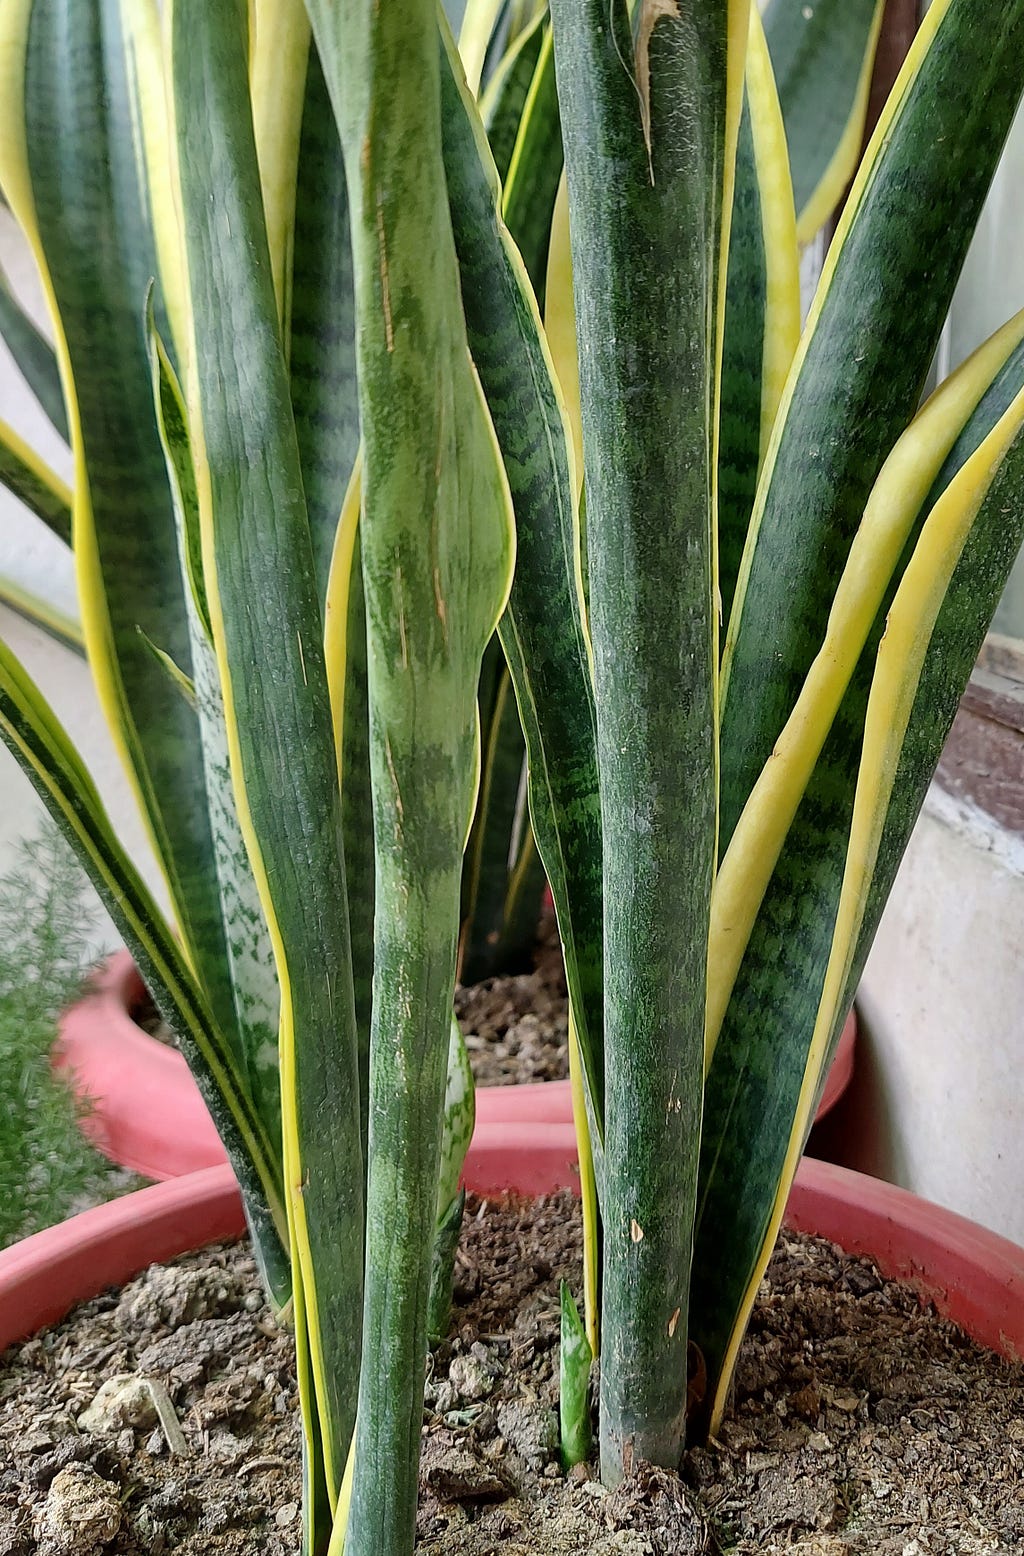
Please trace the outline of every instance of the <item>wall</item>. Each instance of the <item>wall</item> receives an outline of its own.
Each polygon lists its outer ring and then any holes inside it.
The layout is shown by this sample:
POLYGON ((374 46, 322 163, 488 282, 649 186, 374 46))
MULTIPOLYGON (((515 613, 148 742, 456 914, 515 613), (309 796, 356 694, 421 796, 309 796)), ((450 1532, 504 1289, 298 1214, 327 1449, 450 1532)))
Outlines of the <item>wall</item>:
POLYGON ((846 1136, 832 1153, 846 1163, 914 1190, 1024 1244, 1024 957, 1021 953, 1021 927, 1024 923, 1024 843, 969 801, 952 797, 936 784, 910 844, 857 996, 863 1028, 854 1086, 832 1131, 846 1136))

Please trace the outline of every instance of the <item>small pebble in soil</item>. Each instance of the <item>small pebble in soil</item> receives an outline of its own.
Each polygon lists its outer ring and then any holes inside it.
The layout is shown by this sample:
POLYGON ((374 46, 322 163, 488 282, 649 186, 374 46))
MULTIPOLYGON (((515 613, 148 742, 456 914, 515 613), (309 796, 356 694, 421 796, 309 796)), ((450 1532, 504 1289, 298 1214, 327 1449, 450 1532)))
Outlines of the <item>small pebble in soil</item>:
POLYGON ((110 1433, 124 1427, 143 1428, 152 1424, 157 1418, 151 1389, 146 1379, 135 1374, 116 1374, 104 1382, 90 1404, 78 1417, 78 1429, 83 1432, 110 1433))
POLYGON ((108 1546, 120 1530, 122 1518, 118 1489, 84 1464, 73 1464, 60 1471, 52 1481, 34 1529, 41 1556, 90 1556, 108 1546))

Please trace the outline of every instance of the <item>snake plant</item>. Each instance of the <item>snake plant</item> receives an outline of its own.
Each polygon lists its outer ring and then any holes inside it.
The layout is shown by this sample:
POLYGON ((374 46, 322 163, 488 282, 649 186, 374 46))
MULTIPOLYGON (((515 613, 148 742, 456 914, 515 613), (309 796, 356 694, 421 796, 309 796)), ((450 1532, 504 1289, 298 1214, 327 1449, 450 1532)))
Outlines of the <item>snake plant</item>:
POLYGON ((587 1451, 586 1370, 600 1356, 600 1473, 612 1485, 640 1459, 677 1466, 686 1439, 715 1431, 827 1066, 905 844, 1024 530, 1024 315, 1009 322, 923 404, 921 397, 950 297, 1024 82, 1024 0, 934 0, 863 159, 860 150, 881 0, 756 5, 733 0, 468 0, 458 42, 428 0, 0 0, 0 186, 35 255, 52 313, 55 353, 0 295, 0 325, 74 455, 73 493, 5 430, 0 475, 74 549, 84 647, 163 868, 175 919, 164 918, 126 855, 68 736, 10 648, 0 646, 1 731, 84 861, 194 1068, 236 1167, 269 1289, 296 1327, 306 1471, 305 1550, 405 1556, 413 1549, 424 1366, 461 1205, 456 1180, 473 1114, 450 1007, 468 902, 484 901, 489 945, 517 919, 534 848, 552 889, 564 953, 586 1242, 584 1319, 563 1303, 564 1460, 587 1451), (798 250, 837 205, 857 168, 801 334, 798 250))

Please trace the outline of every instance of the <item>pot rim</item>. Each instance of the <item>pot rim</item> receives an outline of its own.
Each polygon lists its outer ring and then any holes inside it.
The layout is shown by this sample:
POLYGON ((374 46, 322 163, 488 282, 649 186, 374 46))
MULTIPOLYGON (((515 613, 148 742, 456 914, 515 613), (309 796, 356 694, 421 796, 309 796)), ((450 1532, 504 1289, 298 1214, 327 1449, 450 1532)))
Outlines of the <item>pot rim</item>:
MULTIPOLYGON (((961 1324, 974 1339, 1005 1356, 1024 1361, 1024 1249, 954 1213, 886 1183, 812 1158, 802 1159, 784 1221, 789 1228, 824 1236, 850 1252, 871 1257, 883 1275, 906 1280, 943 1315, 961 1324)), ((245 1223, 237 1184, 226 1164, 176 1178, 96 1207, 0 1251, 0 1350, 63 1317, 75 1305, 127 1280, 147 1266, 243 1233, 245 1223)), ((539 1194, 578 1184, 574 1144, 566 1127, 518 1125, 488 1131, 488 1140, 472 1145, 464 1173, 467 1186, 484 1195, 500 1192, 502 1176, 521 1192, 539 1194)))
MULTIPOLYGON (((113 953, 99 970, 86 993, 62 1015, 53 1066, 74 1076, 77 1092, 93 1101, 93 1110, 82 1123, 86 1134, 103 1154, 118 1164, 158 1181, 225 1163, 225 1152, 182 1054, 144 1032, 130 1015, 146 990, 128 950, 113 953)), ((485 1128, 518 1123, 549 1127, 572 1124, 570 1082, 562 1080, 477 1087, 477 1123, 485 1128)), ((815 1120, 819 1123, 844 1093, 853 1073, 857 1032, 855 1012, 851 1010, 829 1071, 815 1120)))

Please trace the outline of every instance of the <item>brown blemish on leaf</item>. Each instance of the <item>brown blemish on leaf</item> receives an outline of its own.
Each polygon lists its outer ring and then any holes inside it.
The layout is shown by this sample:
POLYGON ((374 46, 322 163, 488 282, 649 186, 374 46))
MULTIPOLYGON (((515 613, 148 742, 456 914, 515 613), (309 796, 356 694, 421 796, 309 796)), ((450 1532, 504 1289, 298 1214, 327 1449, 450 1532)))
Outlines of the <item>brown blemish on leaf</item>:
POLYGON ((631 1239, 634 1244, 639 1244, 643 1239, 645 1234, 642 1228, 636 1220, 632 1218, 630 1226, 630 1231, 631 1239))
POLYGON ((652 131, 651 126, 649 49, 654 27, 661 18, 679 19, 679 10, 677 0, 641 0, 639 20, 635 39, 636 85, 640 103, 642 125, 652 185, 654 181, 652 155, 652 131))
POLYGON ((379 267, 385 323, 386 344, 389 355, 394 349, 394 334, 391 310, 389 269, 382 202, 378 194, 376 213, 376 220, 379 255, 379 267))
POLYGON ((400 829, 404 823, 404 807, 391 747, 390 739, 386 734, 385 739, 385 754, 387 767, 394 791, 394 801, 400 829))
POLYGON ((443 640, 447 647, 449 641, 446 603, 443 595, 439 567, 435 566, 433 570, 433 579, 436 611, 442 630, 443 640))
POLYGON ((395 571, 395 580, 397 600, 397 615, 401 653, 401 662, 403 670, 409 670, 409 655, 405 608, 404 601, 404 582, 400 564, 395 571))
POLYGON ((668 1324, 667 1332, 670 1339, 674 1337, 680 1316, 681 1308, 677 1307, 672 1314, 668 1324))

